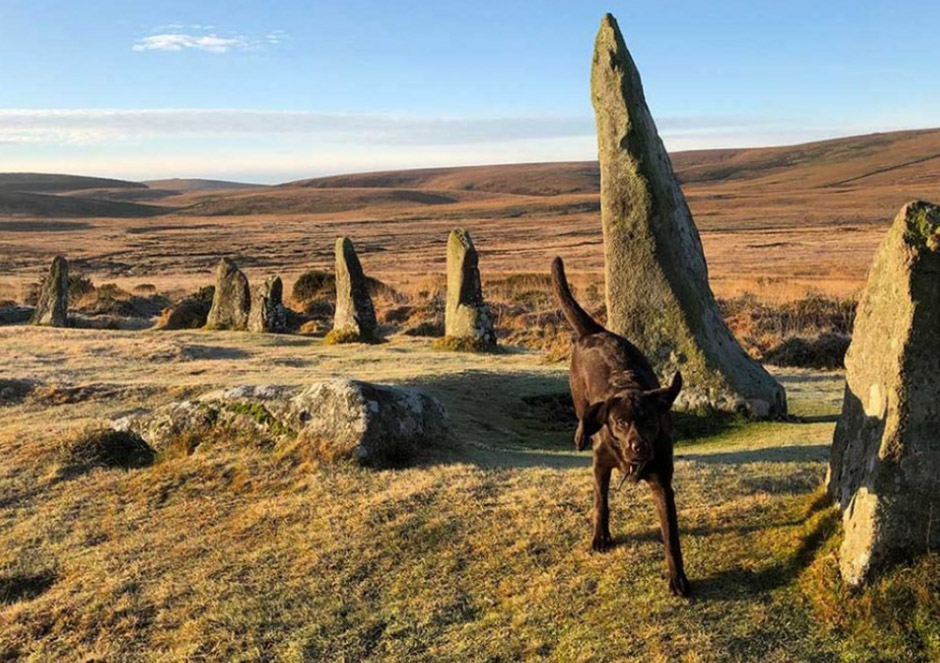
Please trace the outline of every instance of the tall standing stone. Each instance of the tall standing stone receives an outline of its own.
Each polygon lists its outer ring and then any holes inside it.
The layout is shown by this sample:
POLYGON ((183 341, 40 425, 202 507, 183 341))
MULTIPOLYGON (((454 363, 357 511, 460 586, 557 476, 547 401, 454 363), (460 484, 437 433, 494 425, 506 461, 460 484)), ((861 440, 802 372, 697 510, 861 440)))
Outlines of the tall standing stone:
POLYGON ((259 333, 283 333, 286 328, 286 311, 282 303, 283 287, 281 277, 274 276, 268 278, 260 285, 256 287, 249 314, 248 331, 259 333))
POLYGON ((940 547, 940 207, 922 202, 907 204, 896 217, 875 258, 856 315, 852 342, 846 355, 846 385, 842 414, 836 428, 830 456, 829 491, 843 509, 844 537, 839 557, 841 575, 850 586, 862 583, 875 568, 894 557, 902 557, 940 547))
POLYGON ((337 238, 335 249, 335 274, 336 298, 333 329, 327 337, 334 342, 355 342, 360 341, 369 342, 377 340, 377 323, 373 304, 369 291, 368 283, 352 242, 346 237, 337 238))
POLYGON ((61 256, 56 256, 53 260, 48 273, 43 279, 36 307, 30 320, 31 324, 35 325, 59 327, 66 327, 68 323, 68 287, 69 281, 67 260, 61 256))
POLYGON ((780 415, 786 412, 785 390, 742 349, 725 324, 708 283, 707 266, 698 232, 645 100, 640 77, 613 16, 604 16, 595 43, 591 79, 592 99, 596 117, 601 183, 601 212, 604 238, 608 328, 629 339, 643 350, 662 376, 681 370, 688 384, 675 404, 681 409, 747 410, 752 416, 780 415))
POLYGON ((206 329, 243 330, 247 329, 251 300, 248 279, 231 259, 223 257, 220 261, 216 270, 216 278, 215 289, 211 307, 206 322, 206 329))
POLYGON ((467 231, 462 229, 453 229, 449 235, 447 249, 447 296, 445 314, 445 336, 449 339, 466 341, 470 346, 480 349, 496 346, 496 337, 491 314, 483 298, 478 254, 467 231))

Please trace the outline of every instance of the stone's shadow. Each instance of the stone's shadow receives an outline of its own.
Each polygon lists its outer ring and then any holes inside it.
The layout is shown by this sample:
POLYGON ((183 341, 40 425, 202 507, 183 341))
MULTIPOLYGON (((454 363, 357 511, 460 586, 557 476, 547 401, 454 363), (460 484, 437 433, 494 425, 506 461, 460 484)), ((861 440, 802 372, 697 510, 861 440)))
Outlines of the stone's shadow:
POLYGON ((840 418, 840 414, 834 414, 830 415, 821 415, 801 416, 793 418, 794 423, 812 424, 815 423, 836 423, 840 418))
POLYGON ((180 353, 182 361, 195 360, 217 360, 244 359, 250 357, 252 353, 239 348, 220 346, 215 346, 192 344, 185 344, 180 349, 180 353))
MULTIPOLYGON (((420 389, 440 400, 447 411, 451 422, 451 442, 427 451, 422 463, 470 462, 487 467, 546 467, 564 469, 590 466, 591 452, 576 453, 573 438, 576 422, 565 373, 500 372, 496 370, 470 369, 465 371, 422 377, 406 381, 404 385, 420 389)), ((690 453, 694 447, 679 447, 677 459, 716 464, 738 464, 756 462, 815 462, 825 460, 828 445, 782 446, 732 452, 690 453)), ((676 413, 677 440, 689 439, 694 440, 721 434, 749 424, 745 418, 732 414, 704 416, 687 413, 676 413)))
POLYGON ((50 572, 42 572, 37 574, 24 574, 0 575, 0 604, 10 604, 15 602, 32 600, 47 591, 56 582, 56 576, 50 572))
POLYGON ((739 464, 764 462, 787 463, 825 461, 828 457, 829 445, 819 445, 793 445, 762 448, 728 452, 721 452, 704 454, 690 453, 679 453, 675 455, 676 460, 686 460, 708 464, 739 464))
POLYGON ((674 435, 677 442, 682 441, 693 441, 722 434, 746 424, 747 420, 742 416, 734 413, 722 412, 715 412, 707 414, 700 414, 689 412, 672 412, 674 435))
MULTIPOLYGON (((802 539, 794 552, 786 559, 759 571, 739 568, 728 569, 701 579, 692 578, 694 598, 701 600, 753 600, 755 593, 767 592, 792 583, 801 572, 808 567, 821 547, 838 529, 840 518, 837 509, 832 509, 823 516, 802 539)), ((797 525, 807 521, 829 504, 828 499, 818 499, 812 506, 804 519, 792 524, 797 525)), ((771 524, 754 529, 758 530, 776 526, 771 524)))
POLYGON ((815 374, 775 375, 775 379, 786 387, 789 385, 798 385, 808 383, 818 383, 838 381, 843 379, 840 373, 833 371, 833 373, 821 375, 815 374))

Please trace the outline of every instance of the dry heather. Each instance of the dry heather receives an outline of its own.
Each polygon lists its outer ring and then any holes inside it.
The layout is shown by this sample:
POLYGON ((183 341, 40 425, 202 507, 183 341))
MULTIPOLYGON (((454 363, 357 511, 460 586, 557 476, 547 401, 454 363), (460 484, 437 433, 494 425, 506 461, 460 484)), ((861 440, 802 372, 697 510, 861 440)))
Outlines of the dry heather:
POLYGON ((691 603, 667 596, 654 510, 644 486, 627 486, 612 499, 616 548, 605 556, 589 552, 591 481, 587 456, 573 452, 565 368, 543 363, 537 354, 457 355, 430 350, 429 340, 400 336, 381 346, 328 347, 317 338, 216 332, 142 332, 0 328, 0 349, 9 378, 32 377, 33 389, 3 404, 0 471, 0 660, 208 661, 384 661, 497 660, 596 661, 926 661, 938 654, 937 559, 930 557, 879 579, 872 593, 845 595, 834 580, 838 516, 818 498, 842 380, 838 373, 778 372, 789 391, 794 421, 756 424, 735 421, 679 421, 686 440, 677 449, 677 491, 687 566, 698 597, 691 603), (63 458, 88 458, 87 424, 229 384, 300 384, 336 374, 419 386, 440 399, 449 410, 453 434, 409 467, 379 471, 323 464, 303 445, 276 446, 210 431, 150 464, 131 470, 88 462, 82 472, 63 472, 63 458))

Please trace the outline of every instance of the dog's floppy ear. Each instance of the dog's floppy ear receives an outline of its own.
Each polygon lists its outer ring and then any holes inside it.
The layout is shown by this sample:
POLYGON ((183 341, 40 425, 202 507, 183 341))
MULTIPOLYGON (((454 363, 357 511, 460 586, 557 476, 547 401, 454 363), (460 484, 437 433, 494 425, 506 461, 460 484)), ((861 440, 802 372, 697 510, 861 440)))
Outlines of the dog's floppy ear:
POLYGON ((589 438, 599 431, 607 423, 607 418, 609 401, 599 401, 590 405, 582 417, 581 422, 585 439, 589 438))
POLYGON ((669 386, 646 392, 646 396, 654 399, 658 407, 664 410, 669 410, 679 393, 683 385, 683 379, 681 373, 677 371, 674 376, 669 386))

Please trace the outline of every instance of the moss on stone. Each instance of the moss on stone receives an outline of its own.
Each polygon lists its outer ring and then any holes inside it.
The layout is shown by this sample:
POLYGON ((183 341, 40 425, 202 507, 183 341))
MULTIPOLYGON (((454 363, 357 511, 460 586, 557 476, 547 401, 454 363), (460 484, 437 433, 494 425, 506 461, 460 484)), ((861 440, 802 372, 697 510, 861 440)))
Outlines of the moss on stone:
POLYGON ((483 338, 477 337, 449 336, 445 336, 435 340, 431 346, 438 350, 458 352, 488 352, 493 353, 498 352, 498 346, 492 343, 486 342, 483 338))
POLYGON ((918 201, 910 204, 907 213, 907 230, 905 234, 905 239, 912 244, 919 247, 924 247, 935 252, 940 250, 940 207, 923 201, 918 201))
POLYGON ((359 333, 352 329, 332 329, 324 338, 324 343, 333 345, 340 344, 360 343, 373 344, 377 344, 382 342, 381 338, 373 333, 359 333))
POLYGON ((288 436, 293 435, 293 431, 282 423, 261 403, 240 402, 226 403, 224 408, 230 412, 248 417, 250 419, 257 424, 265 428, 272 434, 276 436, 288 436))

